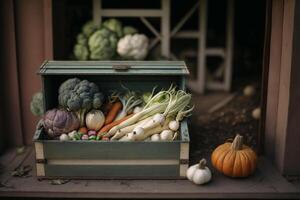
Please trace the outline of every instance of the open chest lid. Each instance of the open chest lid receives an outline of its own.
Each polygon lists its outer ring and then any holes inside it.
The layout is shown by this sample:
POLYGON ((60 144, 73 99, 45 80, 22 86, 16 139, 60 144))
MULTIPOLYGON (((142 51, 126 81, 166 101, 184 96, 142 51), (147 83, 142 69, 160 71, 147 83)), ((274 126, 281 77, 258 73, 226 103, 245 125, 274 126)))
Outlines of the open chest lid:
POLYGON ((45 61, 41 67, 38 74, 43 75, 70 75, 68 74, 77 75, 170 75, 179 76, 188 75, 189 72, 186 66, 185 62, 181 61, 45 61))

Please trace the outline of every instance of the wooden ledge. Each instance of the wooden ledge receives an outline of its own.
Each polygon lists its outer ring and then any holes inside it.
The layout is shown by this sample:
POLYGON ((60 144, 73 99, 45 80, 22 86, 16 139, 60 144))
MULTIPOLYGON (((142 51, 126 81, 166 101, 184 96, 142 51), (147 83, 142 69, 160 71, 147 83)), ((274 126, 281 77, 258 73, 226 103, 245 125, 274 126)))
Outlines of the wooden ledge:
POLYGON ((9 187, 0 187, 0 196, 4 197, 40 197, 49 198, 53 197, 58 198, 146 198, 236 198, 270 198, 274 199, 293 198, 300 198, 300 191, 293 185, 285 180, 274 168, 267 160, 262 157, 259 161, 259 165, 255 175, 246 179, 233 179, 225 177, 217 172, 213 171, 213 179, 211 183, 203 186, 197 186, 186 180, 74 180, 62 185, 51 185, 48 180, 38 181, 35 176, 34 157, 34 153, 32 148, 29 146, 23 154, 16 156, 14 149, 8 152, 0 158, 0 162, 4 167, 4 172, 1 176, 1 182, 6 184, 9 187), (33 171, 29 174, 33 176, 27 178, 11 177, 10 174, 16 167, 28 165, 33 166, 33 171))

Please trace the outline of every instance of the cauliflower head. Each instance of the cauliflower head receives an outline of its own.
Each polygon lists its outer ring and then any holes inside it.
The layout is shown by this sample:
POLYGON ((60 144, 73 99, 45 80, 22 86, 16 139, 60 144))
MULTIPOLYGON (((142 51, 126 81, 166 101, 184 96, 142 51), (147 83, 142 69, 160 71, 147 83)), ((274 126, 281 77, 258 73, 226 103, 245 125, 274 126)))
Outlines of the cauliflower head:
POLYGON ((127 35, 120 39, 117 46, 117 51, 120 56, 126 59, 142 60, 147 56, 148 50, 148 45, 149 41, 147 37, 143 34, 135 34, 131 35, 127 35))
POLYGON ((90 59, 95 60, 107 60, 112 59, 115 55, 118 39, 117 35, 113 32, 106 28, 102 28, 93 33, 89 39, 88 43, 90 54, 90 59))

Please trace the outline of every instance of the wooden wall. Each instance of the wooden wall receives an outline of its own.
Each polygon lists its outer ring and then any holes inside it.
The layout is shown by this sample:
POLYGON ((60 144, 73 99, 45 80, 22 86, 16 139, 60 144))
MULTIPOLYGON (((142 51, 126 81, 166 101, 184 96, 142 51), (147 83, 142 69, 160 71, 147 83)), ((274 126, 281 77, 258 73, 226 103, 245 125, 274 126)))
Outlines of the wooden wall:
POLYGON ((300 53, 300 2, 293 0, 272 0, 272 14, 270 48, 270 54, 268 80, 266 108, 265 135, 265 153, 275 163, 282 174, 293 175, 300 175, 300 160, 297 158, 300 153, 300 129, 299 125, 300 113, 300 53))
POLYGON ((2 116, 5 128, 1 132, 7 139, 8 144, 19 145, 30 144, 36 123, 38 119, 31 114, 29 105, 33 94, 41 89, 41 83, 39 78, 36 73, 41 63, 46 59, 52 59, 52 43, 51 39, 52 35, 51 14, 51 0, 33 0, 19 1, 8 0, 0 2, 0 6, 2 10, 1 24, 3 24, 2 34, 1 38, 3 45, 4 52, 1 58, 1 67, 3 72, 1 75, 1 85, 5 85, 2 90, 3 94, 3 105, 2 116))

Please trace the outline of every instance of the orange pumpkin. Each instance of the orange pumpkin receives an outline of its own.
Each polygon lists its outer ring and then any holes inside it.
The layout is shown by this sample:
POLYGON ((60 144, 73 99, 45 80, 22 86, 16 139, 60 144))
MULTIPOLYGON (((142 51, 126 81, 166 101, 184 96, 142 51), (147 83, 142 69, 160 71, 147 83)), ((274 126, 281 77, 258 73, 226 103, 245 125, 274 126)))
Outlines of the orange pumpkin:
POLYGON ((227 176, 234 177, 246 177, 250 175, 255 171, 257 163, 257 158, 256 154, 249 146, 243 145, 243 136, 238 135, 234 138, 233 143, 227 142, 217 147, 213 152, 211 156, 212 165, 220 172, 227 176))

